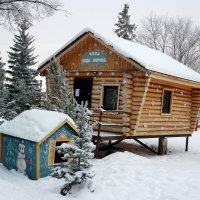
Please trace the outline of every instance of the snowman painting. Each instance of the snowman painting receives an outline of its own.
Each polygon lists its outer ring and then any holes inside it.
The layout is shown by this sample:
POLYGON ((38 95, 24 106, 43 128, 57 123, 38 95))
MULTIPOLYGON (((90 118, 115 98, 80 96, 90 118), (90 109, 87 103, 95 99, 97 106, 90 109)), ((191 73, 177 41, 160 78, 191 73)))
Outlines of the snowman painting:
POLYGON ((21 140, 21 142, 19 144, 18 156, 16 161, 16 165, 18 170, 18 172, 23 173, 25 173, 26 167, 26 162, 31 163, 31 160, 30 159, 25 157, 25 144, 23 140, 21 140))

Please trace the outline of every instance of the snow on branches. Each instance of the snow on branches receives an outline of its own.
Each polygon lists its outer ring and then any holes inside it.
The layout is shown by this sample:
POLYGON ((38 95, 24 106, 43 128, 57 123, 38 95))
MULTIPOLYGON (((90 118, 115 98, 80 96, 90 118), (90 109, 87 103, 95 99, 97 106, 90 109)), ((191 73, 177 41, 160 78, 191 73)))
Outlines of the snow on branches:
POLYGON ((90 179, 94 176, 94 172, 88 169, 91 167, 89 160, 93 158, 94 156, 95 145, 91 142, 91 137, 89 133, 87 132, 83 132, 76 138, 75 143, 75 145, 67 144, 68 143, 63 143, 59 146, 55 147, 55 149, 57 153, 63 155, 62 159, 66 161, 66 163, 61 163, 60 166, 55 167, 52 171, 51 175, 54 177, 61 178, 65 178, 66 183, 65 184, 61 190, 61 194, 64 195, 71 192, 72 186, 80 183, 85 182, 90 179))
POLYGON ((79 130, 79 136, 74 139, 75 143, 74 145, 63 143, 59 146, 56 146, 55 149, 57 153, 63 155, 62 159, 67 162, 62 163, 58 166, 53 169, 51 175, 58 178, 65 178, 66 183, 61 190, 61 194, 65 195, 70 192, 73 185, 79 184, 90 179, 94 176, 93 172, 89 170, 91 164, 89 160, 93 158, 94 156, 95 145, 92 142, 92 137, 90 133, 92 129, 92 125, 90 123, 90 117, 92 113, 87 107, 88 103, 87 102, 79 104, 76 101, 73 95, 73 92, 68 89, 67 84, 67 80, 65 77, 66 72, 60 65, 58 60, 54 57, 47 71, 47 80, 48 84, 47 93, 47 101, 48 109, 68 114, 72 118, 76 124, 79 130))

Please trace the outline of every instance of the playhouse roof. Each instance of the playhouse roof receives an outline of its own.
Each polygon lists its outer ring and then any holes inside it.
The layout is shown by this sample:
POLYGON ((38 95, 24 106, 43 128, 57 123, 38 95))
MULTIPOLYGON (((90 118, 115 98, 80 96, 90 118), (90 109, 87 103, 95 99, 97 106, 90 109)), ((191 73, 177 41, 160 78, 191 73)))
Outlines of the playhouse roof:
POLYGON ((52 111, 43 110, 35 109, 31 109, 33 110, 28 110, 23 112, 16 117, 12 120, 5 123, 0 127, 0 132, 9 135, 36 142, 39 142, 54 130, 62 124, 68 123, 76 132, 78 131, 74 122, 69 116, 65 114, 52 111))
POLYGON ((188 80, 198 82, 200 82, 200 74, 183 64, 179 62, 167 55, 161 52, 147 47, 124 39, 120 38, 113 34, 104 36, 103 34, 98 33, 93 30, 89 28, 85 28, 69 41, 59 49, 52 55, 39 65, 39 69, 38 70, 42 69, 48 63, 52 57, 57 56, 71 46, 77 40, 83 36, 88 33, 91 33, 96 37, 100 39, 108 45, 111 45, 114 49, 115 50, 124 56, 128 58, 130 58, 135 61, 148 70, 158 72, 165 74, 170 75, 188 80))

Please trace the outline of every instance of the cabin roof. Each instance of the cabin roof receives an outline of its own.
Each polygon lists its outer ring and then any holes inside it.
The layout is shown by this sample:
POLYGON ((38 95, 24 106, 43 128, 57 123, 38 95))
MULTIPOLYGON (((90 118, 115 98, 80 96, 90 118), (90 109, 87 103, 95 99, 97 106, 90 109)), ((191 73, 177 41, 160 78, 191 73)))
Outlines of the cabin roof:
POLYGON ((0 128, 0 132, 4 134, 28 140, 35 142, 40 142, 40 141, 51 133, 53 134, 53 133, 63 125, 67 123, 77 134, 78 131, 74 122, 69 116, 65 114, 52 111, 43 110, 35 109, 31 109, 33 110, 28 110, 23 112, 16 117, 12 120, 4 123, 0 128))
POLYGON ((106 35, 98 33, 95 31, 89 28, 85 28, 65 44, 52 55, 45 60, 45 61, 40 64, 38 70, 42 70, 42 69, 45 65, 49 63, 50 59, 55 56, 56 57, 67 49, 86 34, 91 33, 96 37, 102 40, 106 45, 110 45, 111 46, 119 53, 126 57, 131 59, 135 61, 139 64, 144 67, 148 70, 157 72, 173 76, 192 81, 199 82, 200 82, 200 74, 183 64, 179 62, 167 55, 161 52, 147 47, 118 37, 114 34, 110 35, 106 35))

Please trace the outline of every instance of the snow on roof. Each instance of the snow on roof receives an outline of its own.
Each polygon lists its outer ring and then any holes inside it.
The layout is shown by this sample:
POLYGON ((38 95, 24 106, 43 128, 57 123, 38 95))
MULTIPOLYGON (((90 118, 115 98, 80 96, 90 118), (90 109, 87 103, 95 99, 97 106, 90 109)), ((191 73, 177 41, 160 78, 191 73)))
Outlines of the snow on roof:
POLYGON ((75 126, 74 122, 69 116, 65 114, 52 111, 33 109, 32 110, 28 110, 23 112, 16 117, 12 120, 5 123, 0 127, 0 132, 9 135, 36 142, 39 142, 55 128, 59 125, 64 121, 67 120, 75 126))
POLYGON ((75 40, 85 33, 89 32, 93 33, 95 37, 99 38, 103 41, 108 45, 110 45, 118 52, 126 57, 133 59, 148 70, 149 70, 166 74, 192 81, 200 82, 200 74, 183 64, 179 62, 167 55, 161 52, 147 47, 124 39, 120 38, 113 34, 104 36, 103 34, 98 33, 93 30, 89 28, 85 28, 69 41, 43 62, 41 63, 39 67, 41 67, 52 58, 52 57, 57 55, 75 40))

